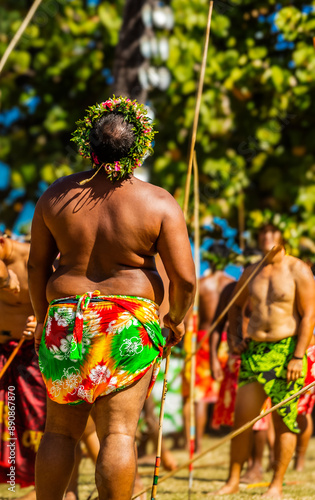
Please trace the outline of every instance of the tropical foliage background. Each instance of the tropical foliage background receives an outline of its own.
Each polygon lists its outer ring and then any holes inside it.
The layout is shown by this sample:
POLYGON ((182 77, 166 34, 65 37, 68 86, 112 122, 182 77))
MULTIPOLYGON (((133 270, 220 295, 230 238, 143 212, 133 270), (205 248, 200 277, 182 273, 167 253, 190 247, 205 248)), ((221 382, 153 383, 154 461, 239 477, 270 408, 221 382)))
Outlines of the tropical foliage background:
MULTIPOLYGON (((70 140, 75 121, 80 118, 88 105, 104 100, 111 94, 121 90, 148 103, 154 112, 158 131, 154 155, 146 163, 151 181, 165 188, 182 201, 187 167, 187 154, 191 133, 209 3, 208 0, 173 0, 165 3, 152 0, 44 0, 16 48, 10 56, 1 76, 0 147, 0 199, 1 221, 7 228, 28 228, 28 220, 20 216, 28 205, 31 214, 33 205, 46 187, 59 177, 86 167, 70 140), (170 52, 165 62, 160 54, 144 57, 139 51, 141 40, 147 33, 142 21, 143 7, 171 7, 174 17, 174 27, 166 29, 153 26, 154 38, 167 38, 170 52), (144 87, 134 83, 139 69, 148 65, 168 67, 171 77, 168 88, 144 87), (130 37, 127 48, 122 43, 126 33, 130 37)), ((235 0, 215 1, 205 79, 199 122, 196 148, 200 177, 201 214, 205 216, 226 218, 230 225, 243 231, 258 225, 262 218, 279 216, 296 255, 299 251, 301 238, 315 240, 315 48, 313 44, 315 33, 315 1, 235 0)), ((0 51, 2 55, 32 3, 28 0, 3 0, 0 7, 1 28, 0 51)))

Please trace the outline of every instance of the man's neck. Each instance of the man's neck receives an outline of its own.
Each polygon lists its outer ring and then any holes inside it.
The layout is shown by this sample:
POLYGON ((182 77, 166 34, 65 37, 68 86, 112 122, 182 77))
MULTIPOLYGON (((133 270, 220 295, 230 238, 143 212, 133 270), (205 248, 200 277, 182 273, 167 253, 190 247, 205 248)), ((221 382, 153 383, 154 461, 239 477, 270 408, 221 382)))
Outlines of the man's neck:
POLYGON ((278 264, 282 262, 286 254, 285 249, 282 245, 278 245, 275 249, 276 250, 271 251, 270 255, 267 260, 267 264, 278 264))

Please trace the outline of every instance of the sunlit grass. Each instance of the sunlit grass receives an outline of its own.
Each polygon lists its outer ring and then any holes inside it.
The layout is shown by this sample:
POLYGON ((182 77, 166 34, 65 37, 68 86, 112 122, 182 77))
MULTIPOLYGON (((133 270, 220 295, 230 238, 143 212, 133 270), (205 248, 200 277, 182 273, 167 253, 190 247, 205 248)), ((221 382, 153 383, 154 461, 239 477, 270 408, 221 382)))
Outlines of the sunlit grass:
MULTIPOLYGON (((190 500, 211 499, 219 498, 210 494, 222 485, 227 476, 229 445, 226 444, 205 456, 195 463, 193 487, 190 500)), ((284 493, 284 500, 313 500, 315 496, 315 438, 312 438, 307 454, 305 469, 302 473, 292 471, 292 462, 290 465, 285 478, 284 493)), ((188 500, 188 471, 184 470, 158 486, 157 498, 164 500, 188 500)), ((79 488, 80 500, 86 500, 94 488, 94 468, 90 459, 84 458, 80 465, 79 488)), ((240 494, 227 496, 227 500, 254 500, 260 498, 261 494, 266 490, 266 486, 257 486, 249 488, 245 486, 240 489, 240 494)), ((139 469, 145 487, 151 485, 154 465, 154 456, 146 464, 142 464, 139 469)), ((6 485, 0 485, 0 500, 17 498, 28 492, 30 488, 21 490, 17 486, 15 494, 8 492, 6 485)), ((180 464, 188 459, 186 452, 182 450, 175 450, 174 454, 180 464)), ((216 442, 216 438, 206 436, 204 440, 204 450, 216 442)), ((271 473, 265 473, 263 480, 267 483, 271 477, 271 473)), ((265 461, 266 466, 268 461, 266 454, 265 461)), ((165 471, 161 470, 160 478, 165 471)), ((98 495, 94 494, 93 499, 98 495)))

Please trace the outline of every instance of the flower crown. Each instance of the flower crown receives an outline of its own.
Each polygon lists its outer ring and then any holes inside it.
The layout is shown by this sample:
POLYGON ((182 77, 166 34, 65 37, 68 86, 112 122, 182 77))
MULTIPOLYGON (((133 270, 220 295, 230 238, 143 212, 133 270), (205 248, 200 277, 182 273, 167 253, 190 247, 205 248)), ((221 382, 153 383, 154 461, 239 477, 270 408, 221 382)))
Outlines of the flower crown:
POLYGON ((77 143, 79 147, 79 152, 83 157, 92 159, 93 168, 97 168, 97 171, 91 178, 81 182, 81 184, 90 181, 103 166, 109 178, 112 182, 125 178, 128 174, 132 174, 134 169, 142 164, 145 158, 154 152, 151 146, 154 136, 153 124, 147 115, 147 111, 144 105, 138 103, 136 100, 132 101, 128 98, 122 97, 117 98, 114 96, 104 102, 88 107, 86 116, 82 119, 77 121, 78 128, 72 133, 73 137, 71 140, 77 143), (133 124, 133 129, 135 137, 134 143, 128 155, 112 163, 102 163, 91 149, 89 137, 92 129, 96 121, 101 118, 104 114, 116 111, 122 114, 127 122, 133 124))

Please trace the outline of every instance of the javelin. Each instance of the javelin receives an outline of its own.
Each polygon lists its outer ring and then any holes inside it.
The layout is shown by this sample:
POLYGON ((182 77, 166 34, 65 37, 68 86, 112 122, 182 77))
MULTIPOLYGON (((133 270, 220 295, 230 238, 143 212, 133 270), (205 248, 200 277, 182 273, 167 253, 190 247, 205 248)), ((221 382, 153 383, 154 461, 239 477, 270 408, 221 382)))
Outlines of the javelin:
MULTIPOLYGON (((200 273, 200 242, 199 219, 199 183, 198 168, 196 156, 196 152, 194 151, 193 161, 194 175, 194 251, 196 272, 197 278, 200 273)), ((189 390, 190 398, 190 441, 189 445, 190 459, 194 456, 196 440, 196 429, 195 406, 195 390, 196 368, 196 358, 193 357, 190 364, 190 392, 189 390)), ((196 348, 198 325, 199 300, 198 279, 197 281, 197 288, 195 294, 193 309, 192 320, 193 325, 192 329, 191 346, 191 350, 193 353, 196 348)), ((193 465, 191 462, 189 469, 189 474, 188 497, 190 500, 193 482, 193 465)))
MULTIPOLYGON (((211 446, 207 449, 197 455, 192 459, 183 464, 172 471, 165 475, 160 479, 160 483, 168 479, 173 476, 178 472, 183 469, 188 467, 192 463, 224 444, 225 442, 229 441, 243 432, 255 424, 255 423, 268 415, 292 400, 300 396, 315 386, 315 381, 314 381, 299 391, 288 398, 280 402, 268 410, 262 413, 256 417, 239 428, 233 431, 226 436, 220 439, 216 444, 211 446)), ((151 488, 149 487, 142 490, 133 496, 131 500, 133 500, 137 498, 144 493, 148 491, 151 488)))
POLYGON ((275 245, 265 256, 260 262, 243 284, 224 309, 219 316, 211 326, 209 330, 200 341, 197 345, 196 350, 190 354, 186 358, 186 362, 190 360, 194 356, 195 356, 197 352, 200 348, 204 341, 208 339, 210 335, 215 329, 239 296, 244 290, 249 283, 254 277, 260 269, 271 253, 275 249, 275 245))
POLYGON ((35 0, 33 4, 29 10, 27 14, 13 38, 4 53, 0 61, 0 73, 1 73, 7 60, 24 32, 35 13, 42 1, 43 0, 35 0))
POLYGON ((3 367, 2 368, 0 374, 0 381, 1 379, 8 368, 15 357, 17 353, 22 345, 25 339, 26 338, 22 337, 17 345, 13 351, 3 367))
POLYGON ((211 22, 213 7, 213 1, 210 2, 208 17, 206 33, 203 55, 197 94, 197 98, 194 117, 192 133, 190 148, 189 153, 188 168, 186 180, 185 192, 183 210, 184 215, 186 220, 187 216, 189 195, 190 187, 193 158, 195 148, 196 138, 199 116, 201 100, 203 88, 205 73, 206 66, 210 32, 211 22))

